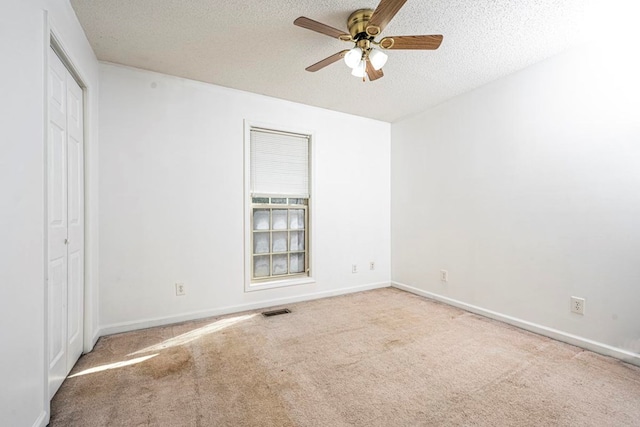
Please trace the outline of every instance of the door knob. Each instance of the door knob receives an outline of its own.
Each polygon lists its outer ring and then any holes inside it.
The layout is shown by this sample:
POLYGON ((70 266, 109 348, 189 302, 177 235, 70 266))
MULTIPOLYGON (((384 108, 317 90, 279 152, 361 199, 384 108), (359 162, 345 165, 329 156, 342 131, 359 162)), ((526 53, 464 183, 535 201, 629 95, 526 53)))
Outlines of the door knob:
POLYGON ((66 246, 69 242, 67 238, 64 239, 64 243, 66 246))

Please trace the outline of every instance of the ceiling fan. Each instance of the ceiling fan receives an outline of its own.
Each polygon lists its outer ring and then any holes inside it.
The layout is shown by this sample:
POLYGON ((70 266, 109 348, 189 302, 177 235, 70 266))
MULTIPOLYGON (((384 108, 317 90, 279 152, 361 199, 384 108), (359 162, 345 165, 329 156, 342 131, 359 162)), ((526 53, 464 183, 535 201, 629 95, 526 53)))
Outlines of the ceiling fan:
POLYGON ((439 35, 389 36, 376 41, 375 39, 381 33, 407 0, 381 0, 376 9, 360 9, 353 12, 347 20, 348 33, 305 17, 300 17, 293 21, 295 25, 333 37, 342 41, 354 43, 354 48, 343 50, 320 61, 306 68, 307 71, 315 72, 343 58, 345 62, 352 70, 352 76, 361 77, 365 82, 365 74, 371 82, 383 77, 382 67, 386 64, 387 56, 382 50, 408 49, 419 50, 436 50, 440 45, 444 36, 439 35))

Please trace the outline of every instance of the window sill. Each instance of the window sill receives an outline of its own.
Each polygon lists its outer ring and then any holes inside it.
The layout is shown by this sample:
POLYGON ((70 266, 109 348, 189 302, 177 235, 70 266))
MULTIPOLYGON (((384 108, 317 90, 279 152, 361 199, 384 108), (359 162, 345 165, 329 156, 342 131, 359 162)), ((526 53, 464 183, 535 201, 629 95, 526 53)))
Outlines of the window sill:
POLYGON ((280 280, 276 280, 259 283, 249 283, 245 288, 245 292, 249 292, 270 289, 301 285, 314 284, 316 280, 312 277, 299 277, 293 278, 280 280))

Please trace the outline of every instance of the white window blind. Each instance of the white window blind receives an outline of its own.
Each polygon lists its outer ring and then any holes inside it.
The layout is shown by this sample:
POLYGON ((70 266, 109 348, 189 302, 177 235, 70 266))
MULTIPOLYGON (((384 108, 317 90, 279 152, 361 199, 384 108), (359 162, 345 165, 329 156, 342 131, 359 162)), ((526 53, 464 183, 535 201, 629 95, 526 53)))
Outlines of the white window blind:
POLYGON ((250 137, 251 191, 253 196, 283 195, 307 198, 309 197, 309 141, 307 136, 277 132, 260 129, 251 129, 250 137))

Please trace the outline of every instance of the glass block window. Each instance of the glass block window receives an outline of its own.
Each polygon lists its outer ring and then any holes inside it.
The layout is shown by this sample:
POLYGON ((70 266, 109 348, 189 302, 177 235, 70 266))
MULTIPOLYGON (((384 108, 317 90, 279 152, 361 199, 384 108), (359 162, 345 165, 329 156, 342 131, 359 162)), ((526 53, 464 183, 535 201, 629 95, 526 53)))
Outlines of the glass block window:
POLYGON ((257 197, 252 199, 252 279, 258 281, 302 275, 308 275, 308 199, 300 198, 272 197, 274 198, 257 197))

